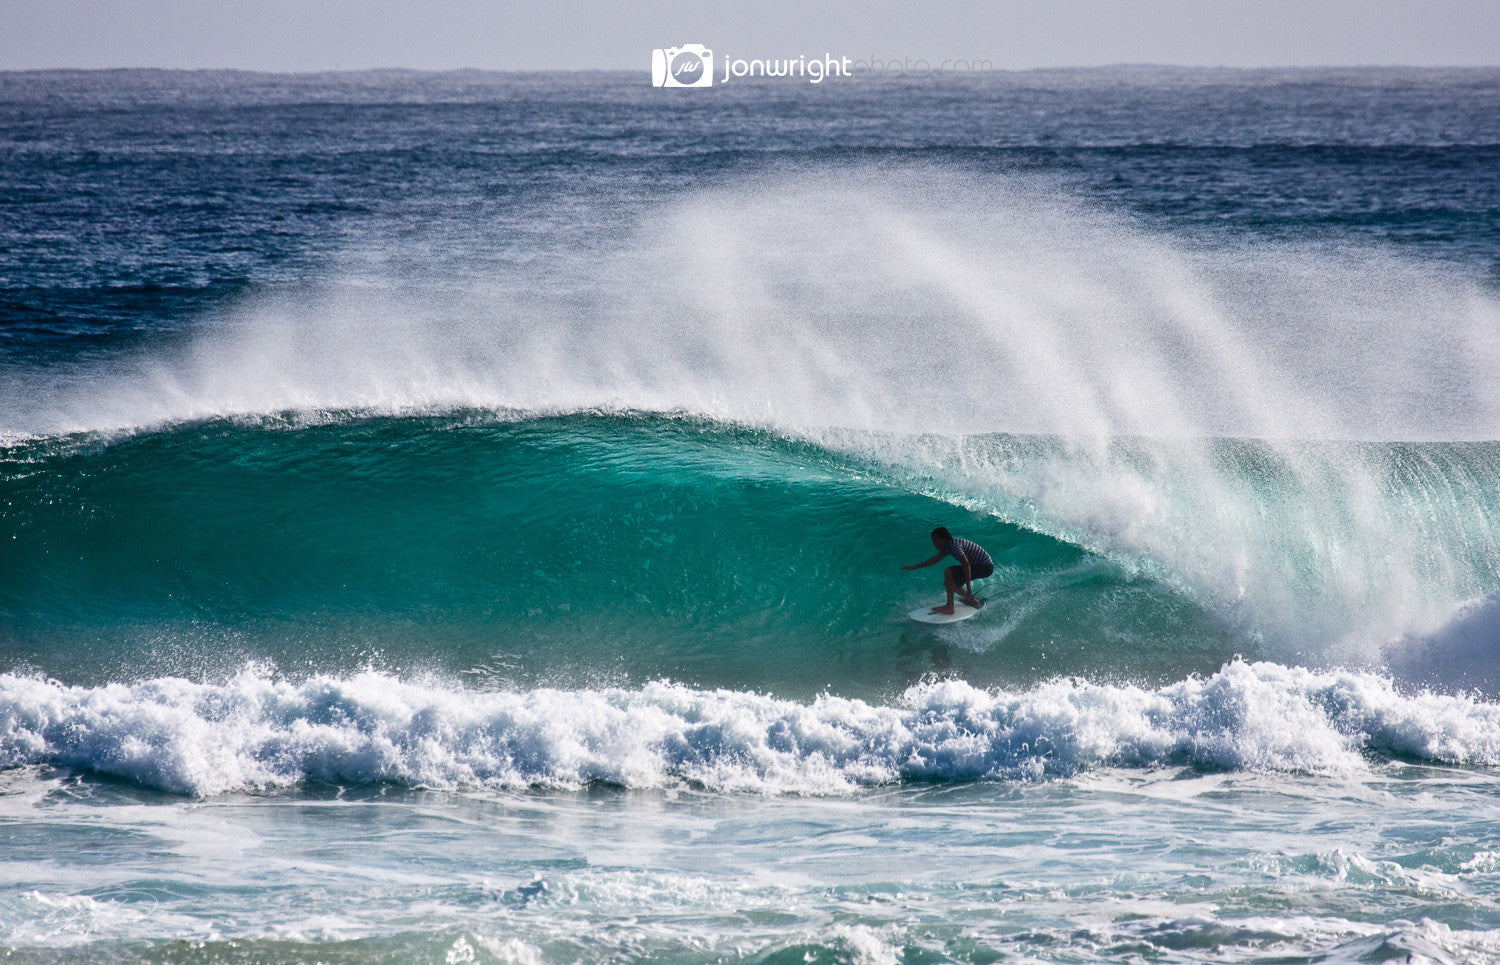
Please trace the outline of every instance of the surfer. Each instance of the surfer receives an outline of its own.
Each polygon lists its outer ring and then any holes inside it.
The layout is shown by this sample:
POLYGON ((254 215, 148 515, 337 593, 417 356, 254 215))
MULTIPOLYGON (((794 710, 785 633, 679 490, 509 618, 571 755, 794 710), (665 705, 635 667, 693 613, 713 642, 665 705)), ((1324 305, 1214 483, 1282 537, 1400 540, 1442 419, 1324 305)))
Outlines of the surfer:
POLYGON ((977 609, 983 606, 984 601, 974 596, 972 590, 972 580, 988 577, 994 573, 993 561, 986 551, 971 541, 954 537, 944 526, 932 530, 931 537, 934 547, 939 551, 937 555, 921 563, 903 566, 903 570, 913 570, 933 565, 950 555, 959 561, 959 565, 947 567, 944 572, 944 585, 947 592, 946 605, 933 607, 931 612, 950 615, 954 613, 955 593, 967 604, 977 609))

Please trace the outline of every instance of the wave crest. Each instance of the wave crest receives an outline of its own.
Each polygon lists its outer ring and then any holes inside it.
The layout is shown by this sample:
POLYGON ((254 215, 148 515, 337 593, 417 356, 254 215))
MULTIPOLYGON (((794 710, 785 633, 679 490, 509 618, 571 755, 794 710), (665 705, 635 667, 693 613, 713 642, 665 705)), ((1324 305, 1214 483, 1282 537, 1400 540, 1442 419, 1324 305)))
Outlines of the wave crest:
POLYGON ((379 783, 428 788, 517 787, 572 788, 594 783, 640 788, 688 785, 721 792, 843 794, 861 787, 909 781, 1012 781, 1067 777, 1092 768, 1186 766, 1212 770, 1279 771, 1336 775, 1362 772, 1369 754, 1457 764, 1500 764, 1500 707, 1465 696, 1399 693, 1389 678, 1355 671, 1327 672, 1235 661, 1206 679, 1188 679, 1157 689, 1057 679, 1024 691, 983 690, 959 681, 927 682, 910 689, 892 706, 827 695, 807 704, 732 690, 697 690, 666 681, 628 689, 479 693, 372 672, 292 683, 253 668, 220 685, 171 678, 85 689, 33 677, 0 675, 0 766, 46 765, 85 769, 178 793, 198 795, 286 787, 308 782, 379 783))

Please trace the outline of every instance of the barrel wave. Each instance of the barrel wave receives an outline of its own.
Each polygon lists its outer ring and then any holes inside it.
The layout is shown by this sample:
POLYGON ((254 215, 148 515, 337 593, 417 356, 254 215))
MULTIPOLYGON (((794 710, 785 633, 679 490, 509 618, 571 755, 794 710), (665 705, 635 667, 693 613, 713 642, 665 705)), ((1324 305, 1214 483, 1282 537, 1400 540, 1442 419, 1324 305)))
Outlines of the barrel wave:
POLYGON ((1161 676, 1179 673, 1184 660, 1209 670, 1243 644, 1215 613, 1148 575, 1058 538, 959 504, 964 495, 856 455, 758 430, 684 418, 589 414, 527 419, 462 413, 426 417, 351 416, 298 425, 296 420, 219 421, 137 434, 120 440, 33 441, 8 450, 4 615, 13 634, 37 641, 32 659, 45 671, 181 673, 213 666, 233 671, 246 658, 329 672, 375 661, 387 666, 469 673, 486 685, 669 679, 795 694, 888 691, 937 666, 991 678, 1102 670, 1161 676), (988 546, 1000 565, 989 591, 998 619, 934 636, 899 619, 906 609, 941 593, 937 569, 906 574, 898 566, 930 556, 926 531, 945 521, 988 546))
POLYGON ((821 692, 888 698, 928 674, 958 676, 982 686, 1075 675, 1163 684, 1187 672, 1210 673, 1236 654, 1318 665, 1393 665, 1417 652, 1429 654, 1406 668, 1419 681, 1441 667, 1460 685, 1486 686, 1490 667, 1472 651, 1456 667, 1417 620, 1472 610, 1489 592, 1497 550, 1483 528, 1495 488, 1495 446, 1477 443, 1303 446, 1294 464, 1283 449, 1235 439, 1188 446, 1160 440, 1113 440, 1103 450, 1058 438, 997 434, 956 437, 825 431, 820 440, 694 417, 596 412, 538 417, 466 410, 441 414, 285 416, 190 423, 125 435, 34 439, 7 448, 0 613, 33 668, 83 681, 238 672, 247 662, 268 661, 291 673, 340 673, 372 665, 392 671, 462 674, 480 688, 619 685, 657 679, 807 698, 821 692), (903 612, 940 594, 938 569, 903 574, 898 567, 931 555, 925 532, 943 523, 988 547, 999 567, 983 588, 992 605, 986 619, 938 631, 905 622, 903 612), (1372 489, 1332 496, 1363 515, 1334 515, 1308 492, 1309 465, 1372 489), (1360 558, 1377 540, 1404 538, 1423 548, 1360 558))

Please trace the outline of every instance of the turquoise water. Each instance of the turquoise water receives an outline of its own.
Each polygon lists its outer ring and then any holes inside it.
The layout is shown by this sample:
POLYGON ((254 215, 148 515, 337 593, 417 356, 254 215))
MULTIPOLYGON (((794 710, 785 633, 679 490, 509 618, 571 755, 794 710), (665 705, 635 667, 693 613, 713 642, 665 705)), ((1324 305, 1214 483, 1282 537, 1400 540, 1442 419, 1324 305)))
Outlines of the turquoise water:
MULTIPOLYGON (((104 444, 87 439, 16 446, 7 547, 6 611, 37 669, 109 681, 125 665, 156 673, 234 671, 247 659, 267 659, 300 672, 345 669, 359 653, 374 664, 466 674, 485 687, 671 678, 703 686, 763 689, 809 697, 828 687, 862 696, 895 693, 926 669, 923 655, 937 637, 898 618, 935 590, 899 571, 900 561, 931 555, 923 537, 926 520, 953 513, 952 503, 925 481, 863 459, 766 433, 679 419, 579 416, 509 421, 474 414, 443 417, 339 419, 317 426, 223 423, 196 425, 104 444)), ((975 510, 968 532, 991 548, 1001 566, 988 591, 1013 616, 942 657, 991 682, 1099 667, 1172 679, 1186 653, 1214 670, 1242 639, 1208 609, 1097 553, 975 510), (1134 643, 1112 659, 1089 652, 1101 624, 1134 643)), ((1017 444, 996 438, 1000 453, 1017 444)))
POLYGON ((1497 856, 1500 367, 1500 193, 1495 71, 1226 72, 1134 69, 1009 75, 958 85, 873 84, 838 92, 745 85, 675 102, 619 76, 1 74, 0 470, 0 945, 18 961, 1483 962, 1500 957, 1497 856), (903 618, 942 593, 926 533, 939 524, 981 544, 997 561, 980 616, 946 628, 903 618))

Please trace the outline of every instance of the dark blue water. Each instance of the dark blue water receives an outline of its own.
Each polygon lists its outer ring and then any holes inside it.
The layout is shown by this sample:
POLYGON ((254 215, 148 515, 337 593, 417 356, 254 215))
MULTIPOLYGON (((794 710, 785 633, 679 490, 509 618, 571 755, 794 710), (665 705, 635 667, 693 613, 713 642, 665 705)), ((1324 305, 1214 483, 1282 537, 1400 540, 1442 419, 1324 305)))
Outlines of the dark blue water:
POLYGON ((1495 74, 1483 71, 1143 72, 1010 74, 957 87, 879 82, 856 90, 744 85, 670 97, 614 75, 549 76, 382 74, 298 76, 132 72, 9 74, 0 81, 0 179, 4 336, 21 354, 128 345, 130 335, 176 328, 252 286, 298 285, 347 249, 350 236, 431 233, 452 244, 437 252, 404 253, 455 273, 479 250, 506 266, 577 244, 600 243, 646 205, 705 184, 803 163, 941 162, 994 174, 1045 173, 1076 192, 1168 230, 1207 240, 1248 232, 1263 239, 1338 238, 1460 263, 1494 279, 1500 237, 1495 74))

